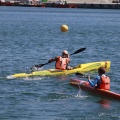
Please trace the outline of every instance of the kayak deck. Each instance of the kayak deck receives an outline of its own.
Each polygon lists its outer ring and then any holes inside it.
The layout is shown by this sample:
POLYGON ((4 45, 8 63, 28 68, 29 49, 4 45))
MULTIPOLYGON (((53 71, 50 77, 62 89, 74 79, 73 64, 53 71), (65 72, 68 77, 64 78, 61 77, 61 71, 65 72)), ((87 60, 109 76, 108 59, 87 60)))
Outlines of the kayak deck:
POLYGON ((29 73, 19 73, 7 76, 6 78, 10 79, 17 78, 21 78, 35 76, 51 76, 66 75, 73 74, 77 72, 86 72, 94 70, 96 70, 100 67, 103 66, 107 69, 109 69, 111 64, 111 62, 109 61, 102 61, 100 62, 94 62, 82 64, 77 65, 74 69, 70 70, 64 70, 52 69, 37 71, 29 73))
POLYGON ((102 89, 95 89, 95 88, 90 86, 89 82, 83 81, 84 80, 79 80, 75 78, 71 78, 69 84, 70 82, 70 85, 74 86, 79 88, 79 87, 83 90, 87 91, 96 95, 97 95, 109 98, 117 100, 120 100, 120 94, 110 91, 102 89))

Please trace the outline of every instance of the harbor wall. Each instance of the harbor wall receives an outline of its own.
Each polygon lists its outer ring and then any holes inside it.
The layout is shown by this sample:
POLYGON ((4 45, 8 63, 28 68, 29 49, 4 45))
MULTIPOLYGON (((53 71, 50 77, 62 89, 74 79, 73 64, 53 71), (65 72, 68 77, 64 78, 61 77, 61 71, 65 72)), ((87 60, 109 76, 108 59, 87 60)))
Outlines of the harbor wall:
POLYGON ((87 2, 83 3, 77 3, 71 2, 73 3, 67 3, 67 2, 63 4, 64 3, 60 4, 62 3, 48 2, 43 2, 39 4, 31 4, 17 3, 7 3, 9 2, 5 3, 0 2, 0 6, 15 6, 30 7, 46 7, 61 8, 82 8, 97 9, 120 9, 120 3, 85 3, 87 2))
POLYGON ((45 7, 50 7, 63 8, 84 8, 97 9, 120 9, 120 3, 115 3, 103 4, 99 3, 101 4, 97 3, 98 4, 90 3, 92 4, 84 3, 74 3, 60 4, 51 3, 47 3, 46 2, 45 7))

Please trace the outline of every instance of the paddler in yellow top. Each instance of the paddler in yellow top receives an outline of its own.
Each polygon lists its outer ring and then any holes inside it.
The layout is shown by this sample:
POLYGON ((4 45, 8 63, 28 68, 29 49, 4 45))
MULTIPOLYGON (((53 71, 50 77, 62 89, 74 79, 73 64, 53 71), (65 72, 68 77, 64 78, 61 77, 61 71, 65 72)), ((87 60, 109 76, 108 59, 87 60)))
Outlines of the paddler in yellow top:
POLYGON ((56 64, 55 62, 55 67, 56 69, 65 70, 70 70, 74 68, 71 67, 67 65, 70 63, 70 57, 67 50, 65 50, 63 51, 61 56, 58 56, 49 60, 48 63, 54 62, 55 60, 56 64))

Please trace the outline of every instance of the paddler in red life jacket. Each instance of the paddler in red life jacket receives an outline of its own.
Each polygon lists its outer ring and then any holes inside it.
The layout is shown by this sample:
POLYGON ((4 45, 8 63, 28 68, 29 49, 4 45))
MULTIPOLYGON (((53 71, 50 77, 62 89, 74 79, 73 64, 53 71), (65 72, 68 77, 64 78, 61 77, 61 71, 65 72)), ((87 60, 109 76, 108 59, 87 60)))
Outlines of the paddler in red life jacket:
POLYGON ((54 61, 56 61, 55 66, 56 69, 65 70, 69 70, 73 68, 67 65, 70 63, 70 58, 67 50, 65 50, 63 51, 61 56, 58 56, 54 58, 49 60, 48 62, 50 63, 54 61))
POLYGON ((105 68, 104 67, 100 67, 99 69, 98 67, 98 72, 99 76, 98 76, 93 80, 95 81, 92 81, 90 80, 90 76, 88 76, 88 81, 90 85, 90 86, 100 89, 110 90, 110 78, 106 75, 105 74, 105 68))

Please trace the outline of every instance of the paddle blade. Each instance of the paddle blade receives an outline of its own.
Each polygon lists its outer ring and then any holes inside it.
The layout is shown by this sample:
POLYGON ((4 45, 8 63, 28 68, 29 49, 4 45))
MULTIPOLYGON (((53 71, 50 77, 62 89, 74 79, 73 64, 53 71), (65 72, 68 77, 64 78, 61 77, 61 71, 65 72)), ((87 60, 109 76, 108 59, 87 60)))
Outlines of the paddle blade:
POLYGON ((69 55, 71 55, 76 54, 81 52, 85 50, 87 48, 80 48, 80 49, 69 55))
POLYGON ((89 77, 83 74, 78 72, 77 73, 76 71, 75 75, 80 78, 87 78, 89 77))
POLYGON ((39 65, 35 65, 35 67, 40 68, 44 66, 46 64, 37 64, 39 65))
POLYGON ((34 71, 36 71, 43 69, 41 68, 46 64, 37 64, 39 65, 35 65, 29 69, 33 72, 34 71))
POLYGON ((82 73, 76 72, 75 75, 78 75, 82 77, 84 76, 82 73))

